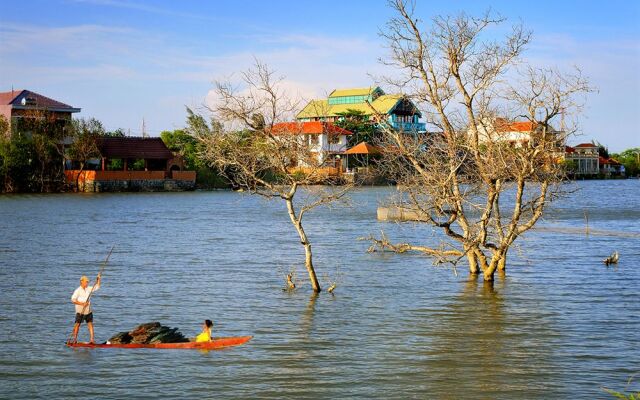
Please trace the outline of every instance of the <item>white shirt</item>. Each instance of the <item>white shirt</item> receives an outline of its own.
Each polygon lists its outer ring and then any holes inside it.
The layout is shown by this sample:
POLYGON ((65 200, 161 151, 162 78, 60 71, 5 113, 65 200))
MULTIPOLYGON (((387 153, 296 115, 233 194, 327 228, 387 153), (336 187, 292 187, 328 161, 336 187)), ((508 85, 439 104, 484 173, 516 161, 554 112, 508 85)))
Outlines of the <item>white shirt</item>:
MULTIPOLYGON (((71 299, 73 303, 73 301, 82 302, 86 302, 88 298, 90 293, 94 293, 99 289, 100 285, 99 284, 92 286, 87 286, 85 289, 80 286, 73 292, 71 299)), ((75 309, 76 313, 82 313, 86 315, 92 312, 90 302, 86 307, 76 304, 75 305, 75 309)))

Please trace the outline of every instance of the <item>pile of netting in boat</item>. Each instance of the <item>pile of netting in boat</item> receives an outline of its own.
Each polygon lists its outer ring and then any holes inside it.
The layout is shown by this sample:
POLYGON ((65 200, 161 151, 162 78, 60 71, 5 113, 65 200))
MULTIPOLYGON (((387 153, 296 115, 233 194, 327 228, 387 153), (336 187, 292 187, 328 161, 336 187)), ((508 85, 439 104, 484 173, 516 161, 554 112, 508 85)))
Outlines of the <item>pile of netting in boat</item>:
POLYGON ((172 328, 162 325, 158 322, 152 322, 139 325, 131 331, 119 333, 110 338, 107 343, 112 344, 143 344, 166 343, 176 343, 189 342, 189 339, 179 332, 177 328, 172 328))

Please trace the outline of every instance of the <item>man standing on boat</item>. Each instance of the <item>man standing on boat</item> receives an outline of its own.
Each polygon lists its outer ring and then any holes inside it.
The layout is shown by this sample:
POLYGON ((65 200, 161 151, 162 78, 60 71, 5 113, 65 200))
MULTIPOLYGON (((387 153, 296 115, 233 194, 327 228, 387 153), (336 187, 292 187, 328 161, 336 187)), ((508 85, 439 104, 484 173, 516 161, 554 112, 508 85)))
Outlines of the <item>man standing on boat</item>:
POLYGON ((80 285, 73 293, 71 300, 75 307, 76 314, 75 319, 75 323, 72 334, 73 338, 72 343, 76 343, 80 325, 84 321, 86 322, 90 335, 90 343, 94 343, 93 315, 89 298, 93 292, 97 291, 100 287, 100 274, 97 275, 95 285, 89 287, 89 279, 85 276, 80 277, 80 285))

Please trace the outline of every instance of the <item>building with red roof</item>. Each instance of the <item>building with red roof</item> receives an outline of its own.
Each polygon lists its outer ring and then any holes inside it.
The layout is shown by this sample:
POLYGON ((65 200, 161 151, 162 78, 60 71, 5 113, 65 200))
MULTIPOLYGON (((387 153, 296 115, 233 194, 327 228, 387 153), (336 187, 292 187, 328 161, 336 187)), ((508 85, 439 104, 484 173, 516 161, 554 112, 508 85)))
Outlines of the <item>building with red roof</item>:
POLYGON ((625 173, 624 166, 616 160, 600 155, 599 145, 592 143, 581 143, 573 147, 569 146, 565 146, 565 160, 573 161, 575 165, 574 173, 579 176, 594 176, 598 175, 609 176, 624 176, 625 173))
MULTIPOLYGON (((527 147, 543 134, 543 127, 535 124, 531 121, 515 121, 500 117, 497 117, 492 120, 488 120, 478 128, 480 142, 507 142, 514 147, 527 147)), ((547 130, 548 139, 554 139, 560 132, 549 126, 547 130)), ((561 147, 558 149, 561 151, 561 147)))
POLYGON ((600 159, 598 150, 598 146, 592 143, 582 143, 573 147, 567 146, 565 148, 565 159, 575 163, 575 169, 574 173, 577 175, 586 176, 592 176, 597 175, 600 171, 600 159))
POLYGON ((0 92, 0 115, 4 117, 9 123, 11 128, 15 130, 20 129, 21 121, 27 118, 35 118, 45 113, 49 116, 53 116, 60 125, 64 125, 71 120, 72 114, 80 112, 80 109, 50 98, 29 90, 14 90, 6 92, 0 92))
POLYGON ((612 158, 599 157, 600 173, 605 176, 625 176, 625 171, 624 167, 621 163, 616 160, 612 158))
POLYGON ((87 167, 83 170, 68 168, 65 172, 66 182, 73 187, 77 184, 79 190, 86 191, 153 191, 176 190, 190 190, 195 189, 196 171, 184 171, 184 164, 182 159, 171 152, 160 137, 100 137, 97 144, 101 157, 87 163, 87 167))
MULTIPOLYGON (((327 167, 338 168, 340 172, 346 168, 346 159, 342 156, 347 149, 348 137, 353 133, 330 122, 320 121, 301 121, 299 122, 288 122, 273 124, 272 132, 275 136, 284 135, 294 135, 299 136, 301 141, 307 145, 306 147, 310 153, 317 157, 319 163, 327 167)), ((298 161, 300 167, 305 167, 302 161, 298 161)))

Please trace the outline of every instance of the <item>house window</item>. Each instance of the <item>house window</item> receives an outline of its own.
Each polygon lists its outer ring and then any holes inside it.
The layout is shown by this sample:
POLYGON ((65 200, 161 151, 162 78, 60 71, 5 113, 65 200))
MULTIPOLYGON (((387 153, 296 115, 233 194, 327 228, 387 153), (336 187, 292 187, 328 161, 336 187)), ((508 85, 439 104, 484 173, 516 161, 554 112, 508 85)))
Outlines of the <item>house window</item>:
POLYGON ((328 135, 328 143, 331 144, 339 144, 340 142, 340 136, 338 135, 328 135))
POLYGON ((309 144, 312 145, 318 145, 319 141, 319 135, 309 135, 309 144))

